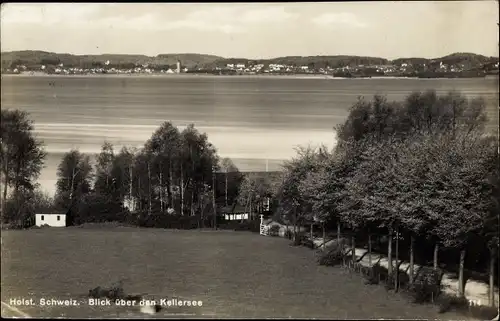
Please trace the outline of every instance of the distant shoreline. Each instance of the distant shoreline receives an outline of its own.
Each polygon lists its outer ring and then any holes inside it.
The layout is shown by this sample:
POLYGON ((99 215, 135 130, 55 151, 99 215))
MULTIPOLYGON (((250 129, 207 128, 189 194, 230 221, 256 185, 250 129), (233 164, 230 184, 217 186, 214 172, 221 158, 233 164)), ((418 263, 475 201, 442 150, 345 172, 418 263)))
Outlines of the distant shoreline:
POLYGON ((0 77, 41 77, 90 78, 104 77, 117 78, 149 78, 153 77, 170 78, 191 78, 195 77, 202 78, 253 78, 294 79, 314 79, 337 80, 371 80, 392 79, 392 80, 415 79, 423 79, 425 80, 436 79, 499 79, 498 75, 487 75, 483 77, 439 77, 425 78, 413 77, 391 76, 356 77, 335 77, 328 75, 302 75, 298 74, 288 75, 263 74, 253 75, 224 75, 202 74, 191 73, 175 74, 75 74, 71 75, 61 74, 33 73, 28 73, 15 74, 1 74, 0 77))

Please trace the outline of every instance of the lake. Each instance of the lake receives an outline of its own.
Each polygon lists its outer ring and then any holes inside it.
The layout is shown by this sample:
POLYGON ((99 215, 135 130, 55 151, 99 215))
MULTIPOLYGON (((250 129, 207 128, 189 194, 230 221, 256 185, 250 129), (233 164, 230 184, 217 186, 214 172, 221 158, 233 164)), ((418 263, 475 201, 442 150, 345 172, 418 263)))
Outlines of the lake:
POLYGON ((305 79, 288 77, 188 76, 158 76, 2 76, 1 89, 1 105, 3 109, 20 109, 28 111, 34 121, 37 137, 43 141, 49 154, 39 182, 49 193, 55 192, 56 168, 63 154, 74 147, 85 153, 97 153, 105 140, 115 144, 117 152, 123 145, 140 147, 163 121, 171 121, 181 129, 192 122, 201 132, 206 132, 210 140, 217 148, 221 156, 232 158, 241 171, 278 169, 282 161, 293 156, 296 145, 323 144, 332 147, 335 141, 333 126, 344 121, 352 104, 361 96, 370 98, 375 94, 385 94, 389 100, 402 100, 410 91, 433 89, 443 94, 450 90, 458 90, 470 97, 481 96, 486 99, 490 118, 489 130, 497 132, 498 124, 498 78, 451 79, 305 79))

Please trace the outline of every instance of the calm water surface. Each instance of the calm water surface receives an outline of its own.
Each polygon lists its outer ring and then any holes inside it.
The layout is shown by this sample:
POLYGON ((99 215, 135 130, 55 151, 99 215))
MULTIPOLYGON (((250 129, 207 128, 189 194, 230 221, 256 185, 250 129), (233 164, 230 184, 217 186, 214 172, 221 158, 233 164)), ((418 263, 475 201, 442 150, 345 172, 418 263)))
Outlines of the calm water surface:
POLYGON ((124 145, 141 146, 163 121, 171 121, 181 128, 193 122, 200 131, 207 133, 210 141, 215 144, 221 156, 233 158, 240 170, 265 170, 267 161, 269 170, 277 169, 282 160, 294 156, 294 147, 298 145, 319 144, 334 145, 335 138, 332 127, 344 121, 350 107, 360 95, 369 98, 375 94, 385 94, 389 100, 400 100, 413 90, 433 89, 444 93, 450 90, 458 90, 470 97, 481 96, 486 99, 490 118, 489 130, 498 129, 498 79, 315 79, 190 76, 166 77, 141 77, 113 76, 83 77, 45 76, 39 77, 3 76, 1 84, 1 108, 15 108, 28 111, 35 122, 35 127, 38 137, 44 141, 49 155, 39 181, 44 188, 52 193, 54 189, 56 168, 62 154, 73 148, 89 153, 97 153, 105 139, 115 145, 117 150, 124 145))

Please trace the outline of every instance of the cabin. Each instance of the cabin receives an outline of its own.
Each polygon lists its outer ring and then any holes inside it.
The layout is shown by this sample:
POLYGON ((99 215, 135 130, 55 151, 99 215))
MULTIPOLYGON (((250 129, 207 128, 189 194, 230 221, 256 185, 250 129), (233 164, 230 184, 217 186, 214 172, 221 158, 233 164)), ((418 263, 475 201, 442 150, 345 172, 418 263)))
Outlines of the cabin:
POLYGON ((35 214, 35 225, 40 227, 41 226, 47 225, 53 227, 66 227, 66 214, 60 213, 45 213, 41 214, 35 214))
POLYGON ((248 213, 243 206, 239 205, 240 204, 236 204, 233 206, 222 207, 220 211, 226 221, 243 220, 249 219, 248 218, 248 213))

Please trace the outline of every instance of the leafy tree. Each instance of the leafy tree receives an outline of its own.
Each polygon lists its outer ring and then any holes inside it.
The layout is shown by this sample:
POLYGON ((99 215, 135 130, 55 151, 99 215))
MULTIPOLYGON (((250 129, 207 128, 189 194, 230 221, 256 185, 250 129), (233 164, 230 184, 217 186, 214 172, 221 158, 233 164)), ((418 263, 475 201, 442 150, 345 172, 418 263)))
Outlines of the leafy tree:
POLYGON ((93 171, 89 156, 81 153, 77 150, 72 150, 64 155, 58 167, 57 172, 58 179, 56 185, 56 203, 59 208, 63 210, 70 210, 77 201, 81 200, 81 197, 91 192, 93 176, 93 171))
POLYGON ((0 155, 3 193, 2 198, 2 217, 6 210, 5 208, 8 191, 8 187, 12 188, 12 192, 16 202, 22 202, 18 197, 22 193, 29 193, 33 191, 35 187, 35 181, 38 177, 43 166, 46 155, 41 142, 36 139, 33 132, 34 128, 33 123, 29 118, 29 113, 17 110, 1 110, 1 127, 0 134, 1 142, 0 155))
POLYGON ((17 195, 17 197, 11 196, 6 203, 6 221, 13 222, 15 227, 20 228, 25 227, 29 227, 35 224, 35 213, 51 213, 55 208, 53 198, 43 191, 37 186, 34 190, 24 190, 17 195))
POLYGON ((142 209, 142 204, 148 204, 148 212, 157 211, 163 213, 166 209, 170 214, 174 207, 178 209, 177 213, 181 215, 185 214, 188 207, 191 215, 195 214, 204 191, 205 185, 213 186, 213 173, 219 170, 217 153, 214 146, 208 142, 207 134, 201 134, 193 125, 189 125, 181 132, 170 122, 165 122, 160 127, 145 144, 144 148, 136 158, 134 170, 137 189, 137 196, 139 200, 139 205, 142 209))
POLYGON ((307 173, 304 179, 299 182, 299 191, 304 199, 304 213, 307 219, 311 224, 311 240, 313 237, 313 228, 314 222, 319 222, 322 227, 323 237, 324 243, 326 239, 326 235, 325 224, 332 219, 332 207, 328 202, 328 193, 333 193, 336 191, 328 190, 328 180, 327 164, 331 161, 332 155, 324 153, 321 157, 317 157, 316 161, 311 172, 307 173))
POLYGON ((138 151, 132 148, 123 147, 118 154, 114 157, 111 172, 112 179, 114 182, 114 186, 119 199, 126 203, 130 209, 135 210, 134 196, 135 197, 134 191, 137 187, 133 185, 134 179, 134 168, 135 156, 138 151))
POLYGON ((273 189, 272 185, 273 183, 271 179, 268 175, 259 176, 255 173, 251 173, 244 176, 239 187, 238 203, 244 205, 249 212, 249 219, 254 219, 254 210, 257 210, 260 205, 261 205, 265 198, 273 198, 273 189))
POLYGON ((102 147, 100 154, 97 155, 96 172, 95 183, 94 187, 96 192, 102 195, 108 196, 116 196, 114 192, 116 188, 115 184, 116 180, 112 174, 113 166, 115 159, 112 143, 105 142, 102 147))
POLYGON ((294 236, 296 236, 297 225, 307 220, 312 220, 311 209, 311 202, 301 193, 300 186, 301 182, 307 177, 308 173, 312 171, 318 166, 317 161, 318 155, 323 155, 317 153, 315 149, 310 147, 299 147, 297 150, 297 156, 284 164, 284 174, 282 183, 278 190, 278 197, 280 201, 279 213, 289 221, 293 222, 294 228, 294 236))
MULTIPOLYGON (((476 248, 475 243, 478 234, 485 230, 491 222, 492 213, 498 213, 498 195, 498 159, 496 143, 491 138, 478 136, 472 138, 463 134, 452 138, 448 135, 443 135, 438 143, 440 157, 430 170, 430 174, 436 179, 435 191, 437 195, 429 200, 439 214, 439 218, 434 228, 435 232, 440 235, 446 247, 457 248, 461 250, 460 257, 459 294, 464 295, 465 281, 463 275, 463 269, 467 245, 471 248, 476 248)), ((490 240, 493 246, 498 236, 498 231, 496 235, 492 234, 490 240)))
POLYGON ((153 134, 152 136, 145 145, 145 151, 153 156, 155 165, 159 167, 157 170, 158 173, 162 173, 162 187, 163 185, 163 178, 167 187, 168 205, 173 208, 174 198, 173 190, 180 187, 180 182, 175 182, 174 178, 181 176, 178 174, 177 167, 180 171, 179 154, 181 144, 180 131, 170 122, 164 122, 153 134))

